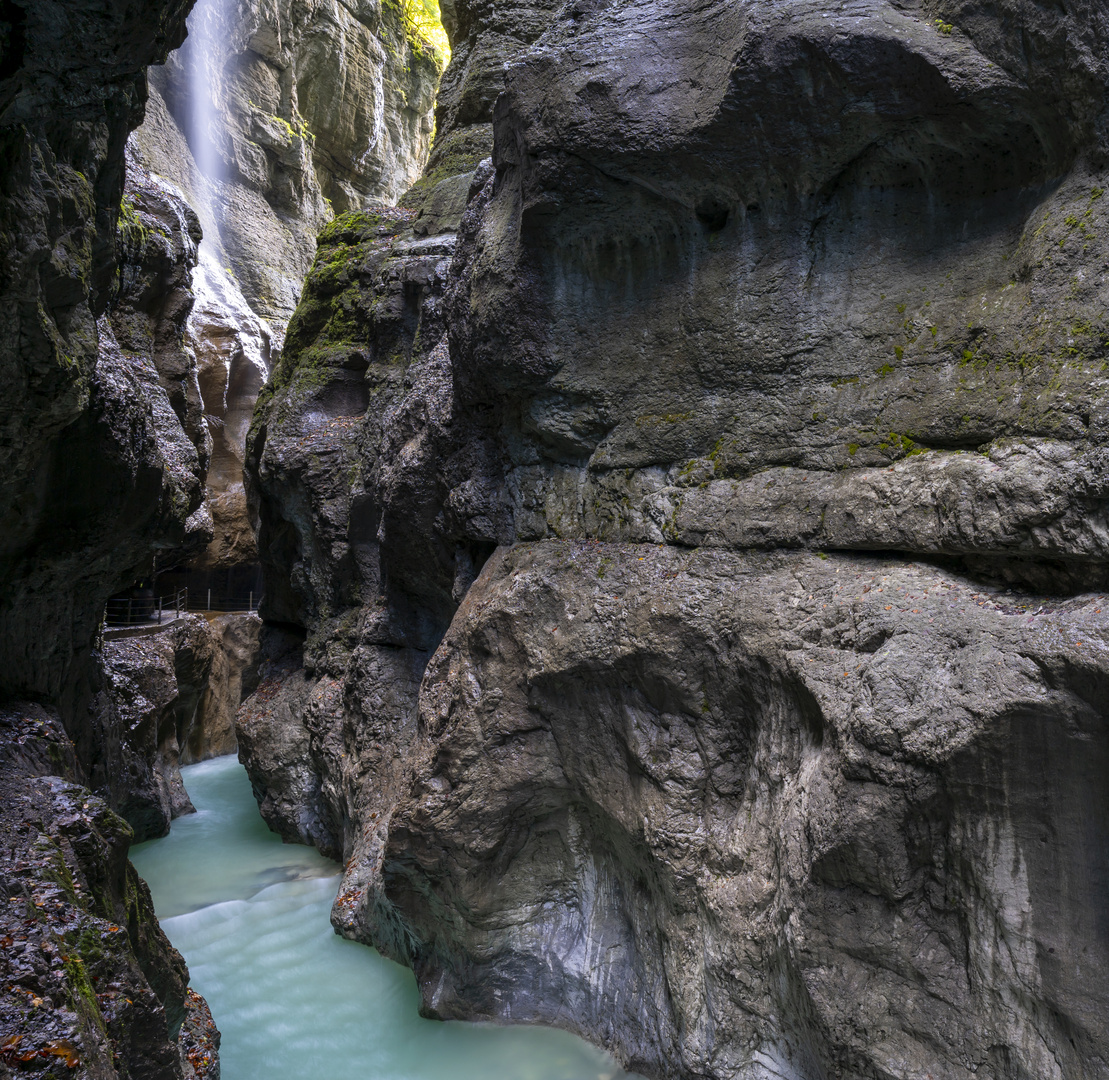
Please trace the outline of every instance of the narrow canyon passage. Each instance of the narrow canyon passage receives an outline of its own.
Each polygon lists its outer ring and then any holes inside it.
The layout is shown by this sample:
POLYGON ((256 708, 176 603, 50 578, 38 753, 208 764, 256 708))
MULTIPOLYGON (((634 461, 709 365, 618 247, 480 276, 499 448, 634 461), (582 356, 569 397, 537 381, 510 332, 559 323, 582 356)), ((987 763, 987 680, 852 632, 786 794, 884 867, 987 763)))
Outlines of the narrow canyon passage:
POLYGON ((338 867, 309 847, 283 844, 260 820, 245 772, 233 755, 186 767, 182 772, 197 814, 175 820, 170 835, 132 848, 131 859, 150 887, 164 930, 189 963, 192 986, 206 997, 222 1035, 221 1062, 223 1080, 565 1080, 617 1080, 628 1077, 606 1055, 571 1035, 556 1030, 423 1020, 418 1014, 419 998, 412 973, 368 948, 334 935, 328 916, 340 880, 338 867))
POLYGON ((1109 0, 608 0, 6 0, 0 22, 0 1080, 221 1080, 244 1080, 616 1079, 620 1067, 665 1080, 1109 1080, 1109 0))

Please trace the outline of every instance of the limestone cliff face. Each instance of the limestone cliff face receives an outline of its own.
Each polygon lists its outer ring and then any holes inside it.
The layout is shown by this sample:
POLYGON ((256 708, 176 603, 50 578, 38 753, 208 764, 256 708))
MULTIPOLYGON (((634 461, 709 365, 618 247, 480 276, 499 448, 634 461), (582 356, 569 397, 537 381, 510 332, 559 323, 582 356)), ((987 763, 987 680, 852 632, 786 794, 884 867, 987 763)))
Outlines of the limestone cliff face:
MULTIPOLYGON (((413 199, 447 264, 412 284, 412 240, 395 220, 337 222, 323 242, 294 325, 286 370, 256 417, 250 470, 258 488, 272 616, 308 630, 303 667, 259 694, 245 752, 265 812, 285 836, 305 838, 349 859, 334 924, 415 968, 431 1015, 545 1020, 611 1046, 624 1061, 655 1077, 1107 1077, 1106 66, 1109 22, 1101 5, 565 5, 530 49, 513 51, 495 113, 492 163, 460 169, 446 228, 427 218, 436 176, 413 199)), ((496 23, 449 11, 457 65, 496 23)))
POLYGON ((136 136, 137 149, 153 172, 176 181, 199 212, 221 267, 229 267, 250 306, 280 343, 315 252, 315 234, 337 212, 360 208, 370 199, 394 200, 418 176, 431 143, 433 107, 441 63, 430 47, 417 44, 406 32, 399 6, 294 0, 229 5, 205 0, 190 18, 190 37, 151 78, 152 98, 147 120, 136 136))
POLYGON ((402 6, 294 0, 241 4, 202 0, 190 18, 190 37, 152 77, 147 119, 132 139, 135 153, 148 169, 177 185, 201 217, 205 238, 193 287, 198 299, 186 326, 186 342, 198 360, 200 392, 213 443, 207 490, 215 537, 194 567, 211 569, 256 562, 257 556, 242 479, 245 438, 257 395, 279 350, 314 254, 316 234, 335 213, 360 208, 373 199, 392 201, 418 176, 432 141, 434 100, 442 62, 432 46, 405 28, 402 6))
POLYGON ((135 833, 135 843, 167 834, 172 818, 194 811, 180 776, 181 765, 235 752, 234 716, 240 702, 257 687, 261 622, 255 613, 231 613, 211 619, 185 613, 162 628, 107 631, 102 648, 103 678, 93 711, 92 730, 83 747, 90 787, 121 792, 116 808, 135 833))
POLYGON ((418 720, 424 739, 407 793, 393 807, 381 848, 378 901, 358 929, 414 964, 431 1013, 568 1023, 649 1074, 668 1076, 1106 1076, 1109 958, 1100 931, 1107 811, 1102 775, 1107 755, 1105 624, 1097 594, 1066 599, 983 588, 971 579, 903 558, 743 554, 705 549, 554 541, 517 546, 494 557, 470 592, 422 681, 418 720))
POLYGON ((383 604, 383 640, 432 649, 489 549, 489 536, 455 543, 435 521, 454 482, 443 476, 442 461, 449 459, 453 476, 484 475, 483 455, 495 451, 490 440, 468 440, 451 431, 454 390, 443 310, 450 266, 466 204, 492 174, 484 160, 491 145, 493 105, 502 68, 537 38, 554 14, 546 4, 497 12, 480 4, 444 6, 443 19, 452 41, 452 57, 438 98, 436 146, 421 179, 407 192, 399 209, 372 208, 343 215, 320 233, 317 258, 304 284, 304 298, 290 326, 285 351, 255 415, 246 465, 251 497, 258 503, 269 618, 313 628, 349 623, 362 604, 383 604), (386 598, 394 586, 405 595, 396 605, 386 598))

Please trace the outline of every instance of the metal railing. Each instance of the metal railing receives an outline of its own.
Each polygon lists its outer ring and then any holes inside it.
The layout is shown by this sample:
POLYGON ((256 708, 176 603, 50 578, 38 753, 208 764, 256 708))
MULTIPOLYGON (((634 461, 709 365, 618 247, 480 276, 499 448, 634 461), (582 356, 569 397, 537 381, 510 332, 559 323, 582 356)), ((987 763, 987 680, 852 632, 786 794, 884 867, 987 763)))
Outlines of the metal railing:
POLYGON ((210 589, 190 594, 188 588, 182 588, 167 596, 143 596, 128 598, 114 598, 107 601, 104 613, 103 626, 111 628, 157 624, 177 618, 186 613, 214 612, 221 613, 255 612, 260 598, 251 591, 247 598, 220 596, 210 589))
POLYGON ((111 599, 106 602, 103 622, 107 627, 130 626, 153 622, 161 623, 166 615, 171 613, 174 619, 189 610, 188 589, 180 589, 168 596, 145 596, 111 599))
POLYGON ((257 604, 261 599, 261 594, 256 598, 253 590, 248 594, 248 598, 220 596, 209 590, 195 590, 190 599, 189 611, 210 611, 227 613, 236 612, 253 612, 257 610, 257 604))

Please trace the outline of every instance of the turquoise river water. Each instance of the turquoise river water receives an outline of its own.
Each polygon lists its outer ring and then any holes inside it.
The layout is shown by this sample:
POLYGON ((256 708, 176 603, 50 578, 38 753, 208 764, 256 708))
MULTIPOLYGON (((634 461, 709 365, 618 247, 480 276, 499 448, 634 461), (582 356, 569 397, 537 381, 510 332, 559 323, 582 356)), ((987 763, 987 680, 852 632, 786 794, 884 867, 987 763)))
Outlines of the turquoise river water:
POLYGON ((244 768, 231 755, 181 770, 197 813, 174 821, 169 837, 133 847, 130 858, 150 886, 164 930, 189 964, 192 986, 206 998, 222 1035, 222 1080, 631 1080, 609 1057, 573 1035, 545 1028, 430 1021, 418 1016, 418 994, 412 973, 368 948, 335 936, 328 915, 339 884, 338 867, 309 848, 283 844, 261 821, 244 768))

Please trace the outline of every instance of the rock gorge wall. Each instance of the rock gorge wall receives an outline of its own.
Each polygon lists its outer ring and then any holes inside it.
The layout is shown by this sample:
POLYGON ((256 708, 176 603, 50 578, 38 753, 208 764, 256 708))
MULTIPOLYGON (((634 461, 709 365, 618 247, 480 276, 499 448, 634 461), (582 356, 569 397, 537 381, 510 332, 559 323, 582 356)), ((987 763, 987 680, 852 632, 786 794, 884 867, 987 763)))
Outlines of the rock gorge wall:
POLYGON ((406 38, 400 10, 323 4, 247 5, 207 20, 222 52, 196 50, 162 70, 149 100, 146 72, 182 43, 191 2, 16 2, 0 11, 0 309, 0 390, 4 399, 0 493, 0 774, 5 889, 1 1073, 48 1075, 63 1066, 77 1076, 218 1077, 217 1034, 202 1000, 188 990, 185 966, 158 929, 148 896, 125 860, 130 841, 164 833, 172 815, 189 809, 177 764, 235 748, 231 714, 256 681, 258 618, 183 619, 153 635, 104 641, 100 633, 106 598, 158 570, 182 563, 232 565, 255 556, 242 490, 241 461, 250 412, 332 199, 346 204, 399 190, 428 149, 431 101, 441 65, 431 50, 406 38), (177 128, 172 110, 189 114, 188 65, 213 64, 214 87, 230 123, 177 128), (200 159, 216 144, 219 169, 197 168, 186 138, 200 135, 200 159), (146 114, 144 135, 128 141, 146 114))
POLYGON ((149 573, 159 557, 202 552, 213 535, 203 493, 212 444, 202 413, 195 358, 182 343, 200 232, 196 216, 178 194, 126 159, 125 143, 144 115, 147 68, 182 42, 189 3, 90 3, 8 4, 0 18, 0 265, 0 383, 4 405, 0 458, 0 774, 4 885, 0 1072, 47 1076, 62 1068, 74 1076, 218 1077, 218 1035, 202 1000, 187 989, 186 966, 159 930, 147 892, 125 859, 135 828, 153 835, 165 830, 176 793, 168 790, 160 723, 143 725, 176 694, 179 709, 204 678, 199 657, 190 670, 185 642, 174 658, 173 686, 162 686, 147 664, 105 669, 100 629, 107 597, 149 573))
POLYGON ((205 571, 256 562, 257 556, 242 481, 245 440, 254 403, 280 347, 315 251, 315 236, 335 212, 360 208, 370 200, 392 200, 416 178, 427 156, 433 128, 432 110, 443 59, 405 28, 402 5, 285 0, 280 3, 237 4, 203 0, 191 18, 192 35, 164 66, 152 70, 147 118, 131 140, 138 160, 157 176, 173 182, 200 216, 205 238, 193 287, 198 299, 186 326, 186 342, 198 357, 200 394, 213 441, 207 500, 213 516, 214 536, 209 548, 190 565, 205 571))
POLYGON ((491 162, 460 158, 410 196, 412 211, 339 219, 323 235, 281 366, 255 417, 248 470, 260 507, 269 617, 307 631, 302 667, 275 674, 243 712, 244 756, 271 826, 348 860, 332 921, 414 967, 430 1015, 537 1020, 577 1030, 653 1077, 1107 1077, 1106 59, 1103 5, 581 3, 522 17, 458 5, 446 12, 455 58, 444 82, 443 147, 489 114, 461 109, 467 72, 484 70, 495 135, 491 162), (496 106, 493 66, 466 68, 512 41, 496 106))
POLYGON ((441 65, 430 46, 415 46, 406 34, 399 6, 294 0, 239 5, 203 0, 192 19, 193 34, 163 67, 152 72, 150 113, 135 137, 136 148, 152 172, 177 182, 200 214, 221 268, 229 267, 245 298, 279 346, 314 254, 316 233, 337 212, 358 209, 374 199, 394 200, 418 175, 431 143, 433 106, 441 65))

